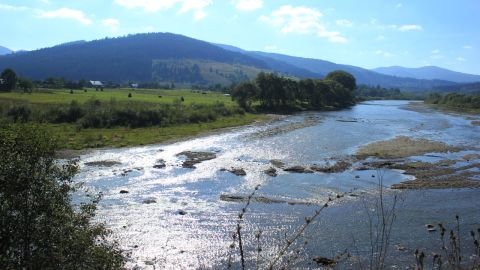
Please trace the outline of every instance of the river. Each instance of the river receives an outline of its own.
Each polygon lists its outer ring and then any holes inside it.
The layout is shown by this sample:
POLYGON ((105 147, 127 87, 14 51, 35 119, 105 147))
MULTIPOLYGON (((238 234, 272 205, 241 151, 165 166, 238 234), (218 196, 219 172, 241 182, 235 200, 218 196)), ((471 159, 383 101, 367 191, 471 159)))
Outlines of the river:
MULTIPOLYGON (((270 123, 251 125, 175 143, 128 148, 97 150, 80 157, 80 172, 75 179, 84 182, 91 192, 103 192, 97 219, 113 230, 113 238, 132 255, 127 267, 143 269, 225 269, 239 214, 245 203, 220 200, 221 195, 247 196, 260 184, 255 196, 270 199, 277 203, 253 201, 247 209, 242 222, 242 230, 248 268, 253 268, 257 260, 257 245, 263 246, 259 257, 260 265, 265 266, 278 252, 278 247, 285 245, 285 240, 305 222, 305 217, 312 215, 329 197, 346 191, 347 196, 331 203, 308 228, 305 234, 290 251, 300 250, 300 262, 294 262, 291 267, 302 269, 317 266, 310 258, 317 256, 332 258, 347 249, 354 257, 365 258, 370 254, 367 211, 373 211, 372 204, 378 197, 378 182, 380 178, 386 187, 413 178, 397 170, 348 170, 337 173, 290 173, 277 168, 278 177, 268 176, 264 171, 272 167, 271 160, 280 160, 288 166, 328 165, 349 158, 360 146, 376 141, 390 139, 400 135, 444 142, 467 150, 456 153, 439 153, 409 158, 415 160, 459 159, 466 154, 479 153, 480 127, 471 124, 471 119, 464 115, 448 114, 417 105, 413 111, 406 101, 373 101, 361 103, 347 110, 328 112, 308 112, 292 115, 270 123), (196 164, 194 169, 181 167, 185 157, 176 155, 184 151, 204 151, 216 154, 216 158, 196 164), (119 162, 112 166, 88 166, 87 163, 106 160, 119 162), (244 169, 246 176, 237 176, 227 170, 233 168, 244 169), (153 168, 162 159, 166 166, 162 168, 153 168), (259 242, 255 235, 260 229, 262 233, 259 242), (302 203, 298 204, 278 203, 282 201, 302 203)), ((460 216, 461 230, 467 232, 480 224, 480 189, 455 189, 392 191, 387 188, 385 198, 388 206, 397 195, 396 219, 392 228, 388 264, 406 266, 414 264, 413 251, 417 248, 434 248, 439 246, 438 233, 427 232, 425 224, 441 223, 453 225, 456 214, 460 216)), ((355 268, 355 260, 344 261, 344 268, 355 268)), ((233 268, 238 268, 238 249, 234 254, 235 264, 233 268)))

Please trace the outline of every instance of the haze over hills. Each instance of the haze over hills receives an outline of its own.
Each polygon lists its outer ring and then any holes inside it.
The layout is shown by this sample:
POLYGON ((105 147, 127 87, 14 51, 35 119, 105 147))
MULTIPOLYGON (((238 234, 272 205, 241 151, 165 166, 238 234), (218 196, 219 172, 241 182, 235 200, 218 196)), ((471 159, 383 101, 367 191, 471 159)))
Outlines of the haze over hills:
POLYGON ((13 51, 5 47, 1 46, 0 47, 0 55, 4 55, 11 54, 13 51))
POLYGON ((355 66, 338 64, 324 60, 304 58, 272 53, 247 51, 228 45, 214 44, 180 35, 168 33, 150 33, 90 41, 76 41, 65 43, 49 48, 15 54, 0 56, 0 70, 10 66, 21 76, 37 80, 53 76, 73 80, 83 79, 122 82, 134 81, 139 82, 154 81, 209 85, 219 84, 228 85, 253 78, 261 71, 275 72, 288 76, 302 78, 322 78, 328 73, 335 70, 344 70, 353 74, 357 78, 357 83, 406 90, 428 90, 439 87, 450 87, 456 85, 456 78, 461 75, 466 79, 467 75, 442 69, 442 73, 450 76, 435 78, 406 78, 385 74, 355 66), (450 82, 451 74, 457 75, 450 82))
POLYGON ((377 85, 389 88, 400 88, 404 90, 415 90, 430 89, 438 87, 449 86, 455 85, 455 82, 449 81, 445 79, 434 79, 402 78, 383 74, 363 68, 349 65, 338 64, 323 60, 290 56, 281 54, 252 51, 247 51, 228 45, 218 45, 223 48, 234 51, 241 52, 249 56, 256 57, 268 63, 269 61, 274 60, 278 62, 289 64, 299 68, 305 69, 311 72, 324 75, 335 70, 344 70, 352 74, 356 77, 358 84, 363 84, 376 86, 377 85))
POLYGON ((395 76, 400 77, 407 77, 411 78, 431 80, 436 79, 441 79, 459 83, 463 83, 480 82, 480 75, 469 74, 453 71, 446 69, 434 66, 427 66, 416 68, 409 68, 398 66, 393 66, 389 67, 381 67, 373 69, 373 71, 387 75, 395 76))

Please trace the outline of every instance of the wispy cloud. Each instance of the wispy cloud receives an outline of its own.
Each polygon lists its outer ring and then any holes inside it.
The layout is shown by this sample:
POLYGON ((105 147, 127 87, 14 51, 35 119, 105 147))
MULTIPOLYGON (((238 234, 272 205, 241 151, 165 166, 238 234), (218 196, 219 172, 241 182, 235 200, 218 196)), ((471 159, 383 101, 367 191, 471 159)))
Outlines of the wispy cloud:
POLYGON ((346 27, 351 27, 353 26, 353 22, 349 21, 351 20, 343 19, 339 19, 341 20, 336 20, 336 25, 346 27))
POLYGON ((461 57, 457 57, 456 60, 460 62, 464 62, 467 61, 465 58, 461 57))
POLYGON ((402 7, 403 7, 402 3, 398 3, 395 7, 397 9, 401 8, 402 7))
POLYGON ((77 10, 68 8, 61 8, 56 10, 50 11, 45 11, 40 13, 39 18, 54 19, 68 19, 75 20, 79 22, 84 25, 90 25, 94 22, 88 18, 86 16, 81 10, 77 10))
POLYGON ((194 20, 200 20, 206 17, 207 13, 206 14, 205 9, 212 4, 212 0, 114 0, 115 3, 126 8, 132 9, 137 8, 143 9, 146 12, 157 12, 171 9, 179 5, 180 5, 179 13, 183 13, 192 12, 194 20))
POLYGON ((235 0, 233 2, 236 8, 237 9, 243 11, 253 11, 262 8, 264 3, 263 0, 235 0))
POLYGON ((411 25, 404 25, 398 26, 397 30, 403 32, 412 31, 419 31, 423 30, 423 27, 419 25, 409 24, 411 25))
POLYGON ((108 27, 114 32, 118 31, 119 29, 120 24, 119 20, 113 18, 110 18, 102 20, 102 25, 108 27))
POLYGON ((380 55, 386 58, 391 58, 391 57, 395 56, 395 55, 389 52, 382 50, 378 50, 374 52, 376 53, 374 54, 380 55))
POLYGON ((430 58, 433 59, 441 59, 445 57, 439 53, 441 52, 440 49, 435 49, 431 51, 431 53, 430 58))
POLYGON ((346 43, 347 39, 338 32, 334 31, 328 31, 325 26, 321 23, 320 19, 323 15, 319 10, 302 6, 294 7, 290 5, 285 5, 273 11, 270 16, 262 16, 258 19, 280 29, 281 32, 285 34, 293 33, 302 34, 313 34, 323 38, 325 38, 334 43, 346 43))
POLYGON ((28 10, 29 8, 25 6, 15 6, 11 5, 3 4, 0 3, 0 10, 9 11, 21 11, 28 10))
POLYGON ((465 45, 461 48, 466 49, 471 49, 474 47, 470 45, 465 45))

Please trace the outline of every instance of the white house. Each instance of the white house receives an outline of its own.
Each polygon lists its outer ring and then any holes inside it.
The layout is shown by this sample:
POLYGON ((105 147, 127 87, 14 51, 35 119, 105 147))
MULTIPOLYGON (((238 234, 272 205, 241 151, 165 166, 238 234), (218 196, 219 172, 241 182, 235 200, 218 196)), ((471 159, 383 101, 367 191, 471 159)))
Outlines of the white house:
POLYGON ((98 87, 102 87, 104 86, 102 82, 100 81, 91 81, 93 80, 89 81, 91 86, 96 88, 98 87))

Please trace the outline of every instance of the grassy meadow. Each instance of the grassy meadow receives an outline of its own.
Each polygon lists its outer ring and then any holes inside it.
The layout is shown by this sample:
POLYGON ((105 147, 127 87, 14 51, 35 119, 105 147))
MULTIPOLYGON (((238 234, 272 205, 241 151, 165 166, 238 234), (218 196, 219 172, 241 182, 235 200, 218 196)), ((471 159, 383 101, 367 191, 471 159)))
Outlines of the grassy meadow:
MULTIPOLYGON (((28 121, 48 128, 57 138, 62 149, 80 149, 106 147, 120 147, 151 144, 180 139, 223 128, 245 125, 265 118, 264 115, 241 113, 237 113, 238 107, 229 96, 219 93, 190 90, 111 89, 100 91, 94 89, 80 90, 73 90, 73 94, 67 89, 39 89, 31 93, 14 92, 0 93, 0 112, 4 121, 9 121, 9 111, 12 107, 27 106, 31 113, 28 121), (116 109, 138 114, 143 110, 148 112, 156 110, 171 111, 178 110, 186 113, 169 115, 168 117, 186 118, 183 120, 175 119, 165 124, 151 124, 141 126, 119 125, 82 127, 81 121, 71 122, 60 122, 44 120, 48 117, 38 115, 49 115, 51 111, 67 111, 73 100, 87 114, 92 110, 101 110, 95 107, 91 107, 91 103, 99 103, 106 108, 100 108, 105 111, 116 109), (223 114, 218 112, 218 108, 227 112, 223 114)), ((105 117, 103 113, 99 117, 105 117)))
POLYGON ((36 90, 32 93, 14 92, 0 92, 0 102, 27 102, 33 105, 35 104, 44 105, 67 104, 74 100, 80 103, 84 103, 92 99, 96 99, 102 101, 109 101, 114 98, 117 102, 142 102, 158 104, 159 103, 170 103, 183 97, 185 104, 197 103, 198 104, 212 104, 216 102, 222 102, 229 106, 234 106, 235 104, 230 97, 220 93, 209 92, 203 95, 201 91, 189 90, 168 90, 134 89, 124 88, 122 89, 105 89, 102 91, 97 91, 94 89, 87 89, 87 93, 82 90, 74 90, 72 95, 68 89, 40 89, 36 90), (131 98, 127 97, 129 93, 133 94, 131 98))

